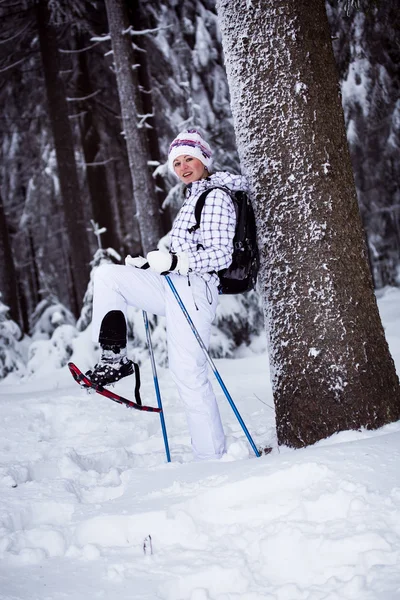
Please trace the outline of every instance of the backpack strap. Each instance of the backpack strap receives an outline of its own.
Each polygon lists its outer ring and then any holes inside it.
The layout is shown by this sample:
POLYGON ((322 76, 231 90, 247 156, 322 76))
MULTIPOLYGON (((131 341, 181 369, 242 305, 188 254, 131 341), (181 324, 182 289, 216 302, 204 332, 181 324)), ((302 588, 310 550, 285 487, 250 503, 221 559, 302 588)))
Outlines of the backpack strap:
POLYGON ((209 188, 202 193, 198 199, 196 203, 194 212, 196 223, 188 229, 188 233, 193 233, 200 228, 200 224, 202 211, 204 207, 207 195, 213 190, 219 189, 226 192, 231 198, 231 193, 229 189, 224 187, 219 186, 215 186, 209 188))

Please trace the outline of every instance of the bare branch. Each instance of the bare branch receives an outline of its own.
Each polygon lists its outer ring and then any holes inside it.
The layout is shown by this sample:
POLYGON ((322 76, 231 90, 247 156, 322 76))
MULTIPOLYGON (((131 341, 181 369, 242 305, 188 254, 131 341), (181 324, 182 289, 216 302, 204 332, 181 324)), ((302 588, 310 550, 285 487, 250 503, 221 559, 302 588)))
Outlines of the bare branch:
POLYGON ((103 161, 99 161, 87 163, 88 162, 84 163, 86 167, 104 166, 105 165, 116 160, 114 157, 110 157, 110 158, 103 161))
POLYGON ((70 115, 68 115, 68 118, 71 119, 79 118, 84 116, 88 113, 87 109, 86 111, 81 111, 81 112, 70 115))
POLYGON ((121 115, 113 109, 104 103, 97 99, 95 102, 96 105, 98 105, 103 108, 114 116, 118 118, 121 118, 121 115))
POLYGON ((19 31, 10 37, 9 38, 0 40, 0 45, 7 43, 21 35, 29 28, 30 24, 29 22, 28 24, 19 31))
POLYGON ((100 93, 100 90, 96 90, 96 91, 86 96, 75 98, 67 97, 67 101, 70 102, 79 102, 87 100, 92 98, 96 96, 100 93))
POLYGON ((28 57, 25 57, 4 68, 0 69, 0 73, 3 73, 13 68, 26 61, 28 57))
POLYGON ((59 52, 63 54, 77 54, 85 52, 90 50, 100 44, 100 41, 98 41, 93 44, 89 46, 82 48, 74 50, 64 49, 59 49, 59 52))

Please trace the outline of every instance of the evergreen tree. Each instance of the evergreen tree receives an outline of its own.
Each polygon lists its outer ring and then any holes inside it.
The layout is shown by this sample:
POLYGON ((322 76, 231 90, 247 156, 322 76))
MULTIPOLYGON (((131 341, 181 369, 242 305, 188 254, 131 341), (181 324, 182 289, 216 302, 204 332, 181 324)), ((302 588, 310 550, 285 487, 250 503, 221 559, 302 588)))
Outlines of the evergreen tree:
POLYGON ((23 357, 20 346, 20 342, 23 336, 19 327, 15 321, 9 318, 9 308, 2 302, 1 295, 0 297, 0 380, 13 371, 19 371, 23 373, 25 369, 23 357))
POLYGON ((399 120, 400 106, 398 83, 400 79, 400 48, 399 44, 400 14, 397 0, 387 0, 383 2, 359 2, 358 10, 347 7, 335 0, 328 0, 327 9, 333 40, 333 46, 341 81, 342 99, 350 151, 357 190, 358 200, 369 245, 375 285, 379 287, 400 283, 400 163, 399 159, 400 143, 400 124, 399 120))

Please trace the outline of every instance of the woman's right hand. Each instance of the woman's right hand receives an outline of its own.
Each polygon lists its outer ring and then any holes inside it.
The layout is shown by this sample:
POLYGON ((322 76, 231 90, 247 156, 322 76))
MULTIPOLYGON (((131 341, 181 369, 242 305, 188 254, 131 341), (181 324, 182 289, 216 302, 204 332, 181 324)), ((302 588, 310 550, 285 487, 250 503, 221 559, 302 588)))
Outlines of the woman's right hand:
POLYGON ((143 268, 148 262, 144 257, 140 256, 133 257, 129 255, 127 255, 125 259, 125 264, 126 266, 130 266, 138 268, 143 268))

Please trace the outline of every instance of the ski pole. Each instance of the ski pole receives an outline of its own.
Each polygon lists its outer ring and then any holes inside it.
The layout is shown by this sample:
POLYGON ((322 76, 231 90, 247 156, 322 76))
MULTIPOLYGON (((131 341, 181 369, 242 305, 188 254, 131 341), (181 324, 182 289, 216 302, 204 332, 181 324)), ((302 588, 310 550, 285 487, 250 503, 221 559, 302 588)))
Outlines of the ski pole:
MULTIPOLYGON (((149 323, 146 311, 143 311, 143 315, 147 341, 150 357, 153 375, 154 383, 158 406, 161 409, 162 409, 162 404, 158 381, 157 373, 154 356, 150 332, 149 323)), ((164 442, 167 462, 171 462, 168 440, 163 410, 160 411, 160 419, 164 442)))
POLYGON ((225 385, 206 347, 193 322, 169 275, 166 275, 166 280, 191 328, 193 333, 205 355, 207 360, 213 371, 215 376, 221 387, 230 405, 256 456, 260 457, 261 455, 256 446, 250 434, 225 385))

